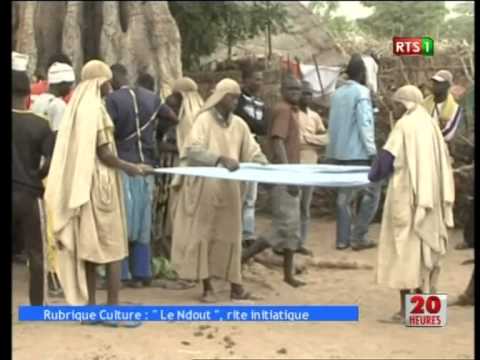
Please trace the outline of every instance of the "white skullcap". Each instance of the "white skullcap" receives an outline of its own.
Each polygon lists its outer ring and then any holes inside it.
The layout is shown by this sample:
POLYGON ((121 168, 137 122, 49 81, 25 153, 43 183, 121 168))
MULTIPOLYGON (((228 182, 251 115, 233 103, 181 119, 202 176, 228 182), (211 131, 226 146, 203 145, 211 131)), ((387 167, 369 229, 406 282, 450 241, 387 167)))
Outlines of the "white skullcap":
POLYGON ((63 63, 56 62, 52 64, 48 70, 48 84, 56 84, 64 82, 71 82, 71 83, 75 82, 75 74, 73 69, 70 65, 63 63))
POLYGON ((28 55, 23 54, 16 52, 12 51, 12 70, 19 71, 26 71, 28 63, 29 57, 28 55))
POLYGON ((436 81, 439 82, 448 82, 451 86, 453 83, 453 76, 451 72, 447 70, 440 70, 434 76, 433 75, 431 79, 436 81))

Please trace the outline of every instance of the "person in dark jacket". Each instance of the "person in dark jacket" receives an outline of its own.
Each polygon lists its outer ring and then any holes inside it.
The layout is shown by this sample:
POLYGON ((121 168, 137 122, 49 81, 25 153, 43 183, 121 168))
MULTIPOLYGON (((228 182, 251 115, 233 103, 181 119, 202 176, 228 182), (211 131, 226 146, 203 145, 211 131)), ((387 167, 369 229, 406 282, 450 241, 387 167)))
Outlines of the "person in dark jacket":
MULTIPOLYGON (((260 91, 263 83, 263 72, 254 70, 252 66, 242 69, 242 80, 243 84, 242 91, 237 107, 234 113, 243 119, 247 124, 258 143, 258 137, 266 135, 265 105, 262 99, 258 97, 260 91)), ((244 193, 243 216, 243 227, 242 238, 244 245, 249 245, 254 242, 256 238, 255 233, 255 205, 257 197, 257 182, 248 182, 244 193)))

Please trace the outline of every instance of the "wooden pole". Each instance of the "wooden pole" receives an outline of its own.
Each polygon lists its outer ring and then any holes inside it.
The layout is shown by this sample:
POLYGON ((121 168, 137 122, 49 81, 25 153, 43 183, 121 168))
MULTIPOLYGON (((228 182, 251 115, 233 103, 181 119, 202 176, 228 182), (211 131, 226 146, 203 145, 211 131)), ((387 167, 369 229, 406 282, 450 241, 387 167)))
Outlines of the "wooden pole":
MULTIPOLYGON (((271 27, 271 23, 270 19, 271 18, 267 19, 267 26, 266 31, 267 29, 267 37, 268 55, 268 59, 270 62, 272 55, 272 50, 271 27)), ((266 3, 267 9, 267 13, 269 13, 270 5, 270 1, 267 1, 266 3)))
POLYGON ((321 76, 318 65, 315 55, 312 54, 312 56, 315 66, 318 79, 321 87, 322 95, 323 97, 325 94, 325 93, 322 81, 321 76))

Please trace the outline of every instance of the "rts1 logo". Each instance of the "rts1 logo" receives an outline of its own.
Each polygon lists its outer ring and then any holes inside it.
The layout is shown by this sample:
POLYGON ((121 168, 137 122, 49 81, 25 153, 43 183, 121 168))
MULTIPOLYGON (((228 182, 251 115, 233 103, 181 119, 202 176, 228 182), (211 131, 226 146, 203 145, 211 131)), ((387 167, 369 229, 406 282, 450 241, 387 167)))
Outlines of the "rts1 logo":
POLYGON ((406 295, 405 318, 406 326, 413 327, 442 327, 446 325, 447 317, 447 295, 443 294, 416 294, 412 295, 406 295))
POLYGON ((394 55, 401 56, 434 56, 434 42, 432 38, 428 37, 393 37, 393 51, 394 55))

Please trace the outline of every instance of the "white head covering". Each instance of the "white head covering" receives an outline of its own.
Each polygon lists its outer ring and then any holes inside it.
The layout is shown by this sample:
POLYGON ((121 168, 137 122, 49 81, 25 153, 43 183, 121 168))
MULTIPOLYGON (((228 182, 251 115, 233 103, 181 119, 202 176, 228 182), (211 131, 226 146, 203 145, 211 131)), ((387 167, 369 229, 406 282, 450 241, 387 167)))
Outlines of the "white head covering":
POLYGON ((412 110, 414 108, 418 105, 422 104, 423 100, 423 95, 421 91, 416 87, 412 85, 405 85, 397 90, 392 97, 392 100, 402 103, 408 110, 412 110))
POLYGON ((13 51, 12 54, 12 70, 19 71, 26 71, 29 59, 29 55, 23 54, 13 51))
POLYGON ((64 82, 68 82, 71 83, 75 82, 75 74, 73 69, 70 65, 63 63, 56 62, 51 65, 48 71, 48 80, 49 84, 56 84, 64 82))

